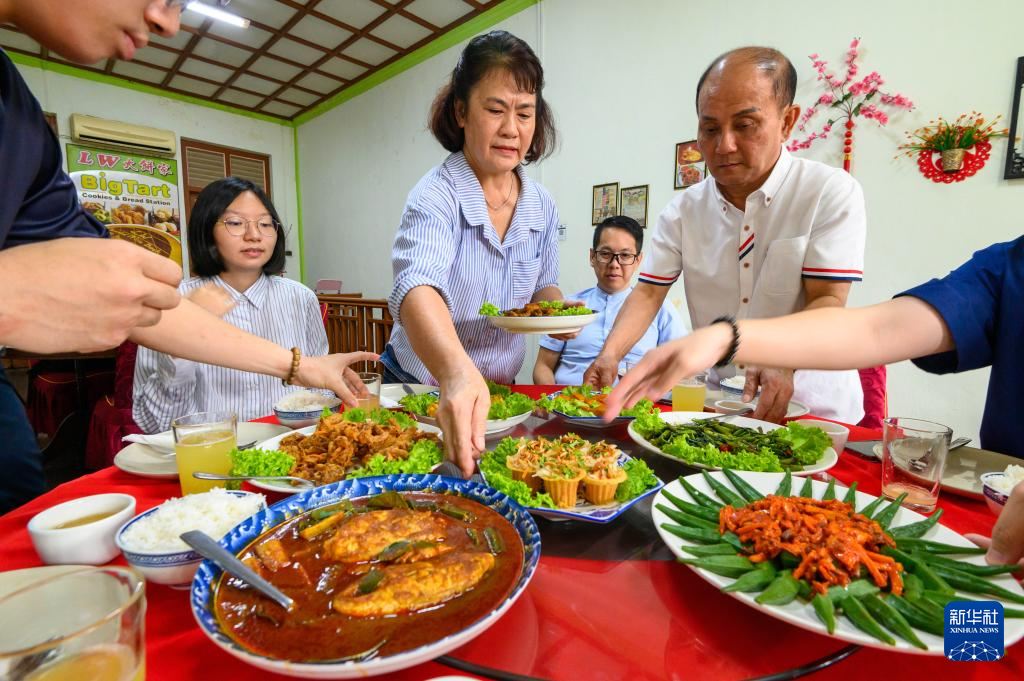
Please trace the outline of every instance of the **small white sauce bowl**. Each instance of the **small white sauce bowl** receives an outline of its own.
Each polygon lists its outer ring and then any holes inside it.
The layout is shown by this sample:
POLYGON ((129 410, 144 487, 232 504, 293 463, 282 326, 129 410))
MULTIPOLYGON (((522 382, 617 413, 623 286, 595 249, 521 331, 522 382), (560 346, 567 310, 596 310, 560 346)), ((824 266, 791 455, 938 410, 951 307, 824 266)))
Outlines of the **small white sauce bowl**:
POLYGON ((119 550, 115 543, 115 536, 118 530, 135 512, 136 500, 130 495, 118 493, 107 493, 83 497, 65 502, 44 510, 30 519, 27 528, 32 542, 41 560, 48 564, 78 564, 101 565, 110 561, 118 555, 119 550), (111 513, 107 517, 80 526, 58 529, 58 525, 77 519, 104 513, 111 513))

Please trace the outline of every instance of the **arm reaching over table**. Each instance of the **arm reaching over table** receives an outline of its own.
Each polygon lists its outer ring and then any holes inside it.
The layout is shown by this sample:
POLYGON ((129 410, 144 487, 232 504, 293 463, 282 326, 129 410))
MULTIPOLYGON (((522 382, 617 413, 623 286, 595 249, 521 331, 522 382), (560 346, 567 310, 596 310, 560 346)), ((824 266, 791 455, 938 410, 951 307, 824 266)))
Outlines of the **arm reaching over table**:
POLYGON ((599 388, 614 384, 618 376, 618 364, 643 335, 657 315, 667 295, 668 288, 640 282, 636 285, 619 312, 612 329, 599 354, 584 374, 583 383, 592 385, 599 388))
MULTIPOLYGON (((136 328, 129 337, 141 345, 184 359, 285 378, 290 375, 293 352, 272 342, 245 332, 234 326, 217 318, 186 298, 174 309, 165 311, 156 325, 136 328)), ((374 353, 357 352, 335 354, 318 357, 302 357, 293 381, 297 385, 313 388, 325 388, 333 391, 349 406, 355 406, 357 394, 365 394, 362 381, 348 366, 359 361, 375 361, 380 358, 374 353)))
POLYGON ((100 351, 120 345, 134 328, 152 326, 160 321, 162 313, 178 305, 180 297, 177 287, 182 275, 181 268, 172 261, 125 241, 87 238, 63 238, 24 245, 0 251, 0 290, 5 291, 0 307, 0 344, 40 353, 100 351))
MULTIPOLYGON (((739 342, 734 361, 790 369, 855 369, 941 353, 954 349, 953 338, 942 316, 932 306, 920 299, 908 296, 865 308, 845 309, 833 307, 812 310, 773 319, 743 320, 737 323, 739 342)), ((663 394, 680 380, 724 360, 733 340, 732 329, 728 323, 720 322, 650 351, 619 383, 608 398, 605 419, 609 420, 644 397, 653 398, 663 394)))

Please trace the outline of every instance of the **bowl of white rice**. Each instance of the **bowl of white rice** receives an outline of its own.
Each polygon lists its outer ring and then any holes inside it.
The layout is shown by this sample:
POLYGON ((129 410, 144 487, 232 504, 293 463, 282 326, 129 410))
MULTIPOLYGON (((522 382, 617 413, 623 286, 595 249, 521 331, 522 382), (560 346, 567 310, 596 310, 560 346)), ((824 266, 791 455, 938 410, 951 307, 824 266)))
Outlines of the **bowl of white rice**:
POLYGON ((136 568, 151 582, 181 588, 188 587, 202 559, 179 536, 186 531, 199 530, 218 540, 240 523, 265 507, 266 501, 264 495, 216 488, 208 492, 172 498, 162 504, 132 518, 119 529, 115 537, 115 542, 129 564, 136 568))
POLYGON ((985 473, 980 476, 983 487, 983 495, 990 510, 997 516, 1001 513, 1014 487, 1018 484, 1024 482, 1024 466, 1011 464, 1002 472, 993 472, 985 473))
POLYGON ((317 423, 324 408, 337 412, 342 402, 339 398, 307 390, 296 390, 288 393, 277 402, 274 407, 274 412, 278 420, 282 425, 296 429, 305 427, 317 423))

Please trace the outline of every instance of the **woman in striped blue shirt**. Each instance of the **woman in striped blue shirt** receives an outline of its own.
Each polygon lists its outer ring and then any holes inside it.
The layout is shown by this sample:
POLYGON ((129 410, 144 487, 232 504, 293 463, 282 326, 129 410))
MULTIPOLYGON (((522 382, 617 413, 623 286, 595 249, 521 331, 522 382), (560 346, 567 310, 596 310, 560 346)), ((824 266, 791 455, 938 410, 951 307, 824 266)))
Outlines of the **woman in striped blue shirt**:
POLYGON ((477 312, 486 300, 505 310, 534 301, 563 299, 558 282, 557 211, 549 192, 526 176, 521 165, 541 159, 555 147, 553 117, 542 95, 543 68, 528 44, 504 31, 496 31, 471 39, 453 72, 449 83, 440 91, 432 107, 430 125, 433 134, 451 155, 439 166, 428 172, 409 194, 392 253, 394 285, 388 304, 396 321, 390 343, 381 359, 387 369, 386 381, 439 383, 441 396, 438 413, 449 457, 458 462, 467 476, 473 472, 474 458, 484 450, 484 423, 490 403, 485 378, 511 384, 526 358, 523 338, 492 327, 477 312))
MULTIPOLYGON (((181 283, 178 291, 238 328, 286 347, 298 347, 303 357, 327 355, 328 343, 315 294, 301 283, 279 276, 285 265, 285 239, 277 213, 266 194, 253 183, 235 176, 212 182, 199 195, 190 217, 188 239, 194 277, 181 283)), ((186 360, 140 346, 135 369, 133 392, 133 419, 147 434, 169 429, 171 419, 190 413, 219 410, 235 410, 240 421, 266 416, 285 393, 294 389, 275 377, 186 360)), ((364 359, 353 355, 352 362, 364 359)))

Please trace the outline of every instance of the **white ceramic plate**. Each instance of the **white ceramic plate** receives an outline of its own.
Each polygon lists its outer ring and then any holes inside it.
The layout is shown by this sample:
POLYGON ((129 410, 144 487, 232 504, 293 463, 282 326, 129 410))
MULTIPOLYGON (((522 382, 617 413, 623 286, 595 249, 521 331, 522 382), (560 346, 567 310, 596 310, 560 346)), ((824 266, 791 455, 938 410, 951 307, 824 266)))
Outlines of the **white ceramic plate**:
POLYGON ((530 333, 547 334, 576 333, 596 319, 596 314, 582 315, 541 317, 518 317, 488 316, 490 323, 494 326, 512 333, 526 334, 530 333))
MULTIPOLYGON (((967 446, 963 446, 949 452, 940 485, 943 490, 980 500, 984 500, 983 486, 980 477, 983 473, 994 472, 1002 472, 1010 465, 1021 465, 1020 459, 999 453, 967 446)), ((882 446, 879 442, 872 449, 876 458, 881 460, 882 446)))
MULTIPOLYGON (((730 400, 741 401, 741 396, 734 395, 720 390, 707 390, 704 405, 707 409, 715 411, 715 402, 721 400, 730 400)), ((786 417, 791 419, 806 415, 810 413, 809 407, 805 404, 797 400, 790 400, 787 410, 786 417)), ((659 401, 666 404, 671 404, 671 390, 663 395, 659 401)), ((756 406, 757 402, 755 398, 751 404, 756 406)))
MULTIPOLYGON (((389 383, 381 385, 380 397, 384 400, 390 400, 397 404, 407 394, 400 383, 389 383)), ((422 384, 405 384, 412 390, 413 394, 422 394, 432 392, 438 390, 437 386, 422 384)))
MULTIPOLYGON (((303 491, 307 488, 297 488, 284 481, 266 481, 252 480, 248 483, 260 489, 279 493, 292 494, 303 491)), ((280 441, 289 435, 296 434, 309 435, 315 431, 318 426, 315 425, 296 430, 282 433, 256 445, 257 449, 273 450, 278 449, 280 441)), ((441 429, 425 424, 417 423, 417 429, 424 432, 434 433, 442 437, 441 429)))
MULTIPOLYGON (((488 436, 504 432, 524 422, 532 415, 532 411, 506 419, 485 420, 485 435, 488 436)), ((420 424, 428 425, 435 428, 439 428, 437 420, 433 418, 409 412, 420 424)))
MULTIPOLYGON (((631 422, 627 431, 631 439, 635 442, 649 451, 669 459, 689 466, 711 470, 719 470, 699 463, 690 463, 664 452, 636 432, 631 422)), ((834 466, 838 461, 838 455, 832 447, 827 447, 821 458, 813 465, 805 466, 803 470, 791 472, 797 476, 804 476, 826 471, 834 466)), ((664 412, 660 415, 665 422, 675 425, 716 416, 705 412, 664 412)), ((756 429, 760 428, 764 433, 783 427, 777 424, 739 416, 732 416, 724 418, 729 424, 756 429)))
MULTIPOLYGON (((125 472, 144 477, 176 479, 178 476, 175 455, 160 453, 147 445, 132 443, 121 450, 115 457, 113 462, 116 467, 125 472)), ((243 443, 254 441, 258 442, 289 431, 287 427, 276 424, 256 422, 242 422, 237 424, 237 441, 243 443)))
MULTIPOLYGON (((596 523, 607 523, 612 521, 638 502, 659 490, 665 484, 658 478, 658 484, 636 497, 625 502, 614 501, 608 504, 599 505, 591 504, 583 500, 578 500, 576 506, 566 509, 523 506, 532 514, 557 521, 574 520, 596 523)), ((617 462, 622 466, 632 459, 627 454, 620 452, 617 462)), ((481 469, 480 474, 486 484, 486 476, 481 469)))
MULTIPOLYGON (((897 646, 889 646, 854 627, 847 618, 836 617, 835 637, 845 641, 879 649, 927 655, 944 655, 944 643, 942 638, 917 629, 913 630, 927 646, 927 651, 921 650, 896 637, 897 646)), ((829 635, 810 604, 798 599, 784 606, 763 606, 754 601, 756 593, 729 592, 729 595, 760 611, 799 627, 825 636, 829 635)), ((670 508, 675 508, 660 492, 653 502, 652 519, 663 541, 678 557, 693 558, 679 547, 696 545, 667 532, 660 525, 674 522, 656 506, 660 503, 670 508)), ((741 477, 762 494, 774 493, 783 477, 782 473, 762 473, 740 472, 741 477)), ((923 538, 953 545, 975 546, 959 534, 941 525, 936 525, 923 538)), ((1024 620, 1008 618, 1004 620, 1005 648, 1009 647, 1024 637, 1024 620)), ((925 516, 901 507, 897 512, 891 526, 896 527, 923 520, 925 516)), ((719 588, 731 584, 734 580, 689 566, 704 579, 719 588)), ((1002 575, 992 579, 994 583, 1017 593, 1024 594, 1024 590, 1011 576, 1002 575)), ((716 498, 701 473, 685 477, 695 488, 716 498)), ((686 501, 693 501, 677 479, 664 486, 664 490, 686 501)), ((877 497, 857 491, 856 496, 856 508, 863 508, 877 497)), ((823 481, 811 480, 815 498, 821 498, 827 486, 823 481)), ((962 556, 968 563, 985 564, 984 556, 962 556)), ((732 490, 732 486, 722 472, 710 473, 732 490)), ((845 488, 836 487, 836 496, 841 499, 845 494, 845 488)), ((985 600, 999 600, 992 596, 980 595, 971 598, 985 600)), ((1019 608, 1019 605, 1006 603, 1005 607, 1019 608)))

